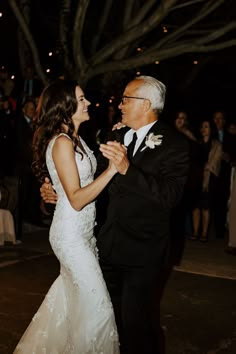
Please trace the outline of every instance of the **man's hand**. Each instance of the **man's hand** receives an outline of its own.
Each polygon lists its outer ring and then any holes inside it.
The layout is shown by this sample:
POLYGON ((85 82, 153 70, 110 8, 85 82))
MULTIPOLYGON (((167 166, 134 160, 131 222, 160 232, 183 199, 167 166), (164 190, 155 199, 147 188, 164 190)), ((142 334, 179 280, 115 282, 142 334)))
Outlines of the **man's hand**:
POLYGON ((100 151, 102 152, 103 156, 112 161, 116 167, 117 170, 120 174, 125 175, 129 167, 130 163, 127 157, 127 150, 125 146, 115 141, 108 141, 107 144, 101 144, 100 147, 100 151))
POLYGON ((49 178, 46 177, 44 182, 40 189, 40 193, 43 200, 46 203, 56 204, 58 198, 56 193, 53 189, 52 185, 49 179, 49 178))

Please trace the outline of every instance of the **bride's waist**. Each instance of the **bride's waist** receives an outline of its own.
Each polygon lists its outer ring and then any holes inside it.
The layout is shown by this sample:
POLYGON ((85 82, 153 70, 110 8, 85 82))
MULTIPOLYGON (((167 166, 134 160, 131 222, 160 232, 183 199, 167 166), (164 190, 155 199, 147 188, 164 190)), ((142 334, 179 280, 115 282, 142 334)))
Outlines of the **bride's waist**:
POLYGON ((62 199, 57 202, 54 215, 55 214, 61 214, 61 216, 65 215, 69 217, 85 217, 87 213, 88 214, 90 215, 95 213, 95 202, 92 202, 86 205, 83 209, 79 210, 79 211, 74 209, 71 205, 68 200, 64 199, 62 199))

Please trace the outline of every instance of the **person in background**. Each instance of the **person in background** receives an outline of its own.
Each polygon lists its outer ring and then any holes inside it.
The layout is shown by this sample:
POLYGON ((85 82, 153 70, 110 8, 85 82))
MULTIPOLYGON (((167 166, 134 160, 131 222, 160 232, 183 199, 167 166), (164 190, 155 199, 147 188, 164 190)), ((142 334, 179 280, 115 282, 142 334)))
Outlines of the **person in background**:
POLYGON ((32 171, 33 154, 32 145, 34 130, 34 119, 36 111, 36 106, 34 100, 30 99, 23 104, 21 113, 16 120, 16 170, 15 174, 20 178, 21 182, 20 198, 21 208, 20 206, 22 220, 27 223, 39 226, 42 226, 40 206, 40 201, 39 184, 32 171))
POLYGON ((231 182, 231 190, 229 204, 229 222, 228 226, 229 230, 229 235, 228 246, 226 249, 226 253, 234 255, 236 255, 236 217, 235 219, 236 211, 236 162, 235 162, 232 167, 231 182))
POLYGON ((228 247, 226 248, 226 252, 233 255, 236 255, 236 217, 235 219, 236 211, 236 122, 232 121, 228 123, 227 129, 229 136, 229 150, 231 165, 231 174, 230 193, 228 205, 228 228, 229 232, 228 247))
POLYGON ((215 194, 218 190, 214 190, 215 181, 219 175, 221 166, 222 150, 222 144, 217 139, 217 133, 213 124, 208 120, 203 120, 200 127, 200 146, 201 150, 200 159, 196 162, 198 166, 199 170, 195 177, 198 181, 198 187, 195 192, 195 202, 193 212, 193 233, 192 240, 199 238, 200 241, 205 242, 208 240, 208 230, 210 218, 210 210, 212 209, 213 189, 215 194))
POLYGON ((1 96, 0 99, 0 176, 10 176, 14 174, 15 158, 15 116, 12 109, 9 101, 7 96, 1 96))
POLYGON ((191 237, 193 232, 192 221, 192 204, 193 194, 195 194, 195 185, 194 181, 195 169, 194 161, 198 158, 199 145, 196 138, 190 127, 187 111, 181 110, 176 113, 174 123, 175 127, 179 132, 185 136, 187 141, 189 145, 189 154, 190 158, 189 165, 189 171, 187 181, 185 186, 184 193, 181 203, 173 210, 172 217, 172 222, 173 248, 173 252, 179 249, 179 251, 175 254, 179 254, 179 262, 177 259, 177 263, 180 263, 181 258, 186 238, 191 237))
POLYGON ((224 238, 226 229, 227 219, 228 202, 230 191, 230 184, 231 164, 229 150, 229 135, 227 131, 226 118, 226 114, 222 111, 216 111, 213 115, 213 122, 217 130, 217 136, 219 141, 222 145, 223 150, 220 173, 218 177, 215 182, 215 192, 213 196, 213 213, 215 228, 216 238, 224 238))
POLYGON ((7 69, 4 67, 3 66, 0 70, 0 87, 2 90, 4 96, 11 96, 13 92, 15 85, 14 81, 9 77, 9 73, 7 69))
POLYGON ((34 99, 37 97, 39 97, 42 91, 43 87, 42 83, 40 81, 35 74, 33 66, 29 66, 25 68, 23 84, 21 96, 21 105, 23 105, 26 101, 30 99, 34 99))
POLYGON ((195 141, 197 140, 190 128, 189 126, 189 122, 187 113, 184 111, 178 111, 175 118, 175 125, 176 129, 185 135, 190 139, 193 141, 195 141))

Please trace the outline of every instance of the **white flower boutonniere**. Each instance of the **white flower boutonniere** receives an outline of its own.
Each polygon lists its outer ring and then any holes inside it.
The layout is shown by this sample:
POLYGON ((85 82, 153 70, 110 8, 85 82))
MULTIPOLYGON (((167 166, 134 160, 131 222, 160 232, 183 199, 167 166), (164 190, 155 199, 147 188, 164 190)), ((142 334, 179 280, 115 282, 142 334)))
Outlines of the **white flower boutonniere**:
POLYGON ((145 150, 147 147, 151 149, 154 149, 156 145, 157 146, 162 144, 162 141, 163 135, 154 135, 154 133, 150 133, 146 138, 145 145, 146 145, 141 151, 145 150))

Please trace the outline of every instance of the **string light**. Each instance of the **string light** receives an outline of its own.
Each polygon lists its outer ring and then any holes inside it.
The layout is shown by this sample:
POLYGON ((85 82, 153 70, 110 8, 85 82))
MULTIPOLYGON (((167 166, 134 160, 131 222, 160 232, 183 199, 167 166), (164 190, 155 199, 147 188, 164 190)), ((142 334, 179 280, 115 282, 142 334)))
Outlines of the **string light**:
POLYGON ((141 73, 142 72, 138 71, 137 70, 136 75, 140 75, 141 73))
POLYGON ((155 64, 159 64, 159 61, 157 60, 156 59, 155 64))
POLYGON ((142 52, 144 50, 140 47, 138 47, 137 50, 138 52, 142 52))
POLYGON ((1 13, 0 11, 0 17, 4 16, 3 15, 2 11, 1 13))
POLYGON ((11 79, 14 80, 15 78, 14 74, 13 76, 12 74, 11 79))
POLYGON ((100 105, 100 103, 96 103, 96 107, 99 107, 100 105))
POLYGON ((49 72, 52 70, 48 69, 46 71, 47 73, 51 73, 49 72))
POLYGON ((161 27, 163 28, 163 32, 166 33, 168 32, 167 27, 165 26, 161 27))
POLYGON ((54 53, 50 52, 49 51, 48 56, 52 56, 53 54, 54 53))
POLYGON ((196 61, 195 59, 193 62, 194 65, 197 65, 198 63, 197 59, 196 61))

